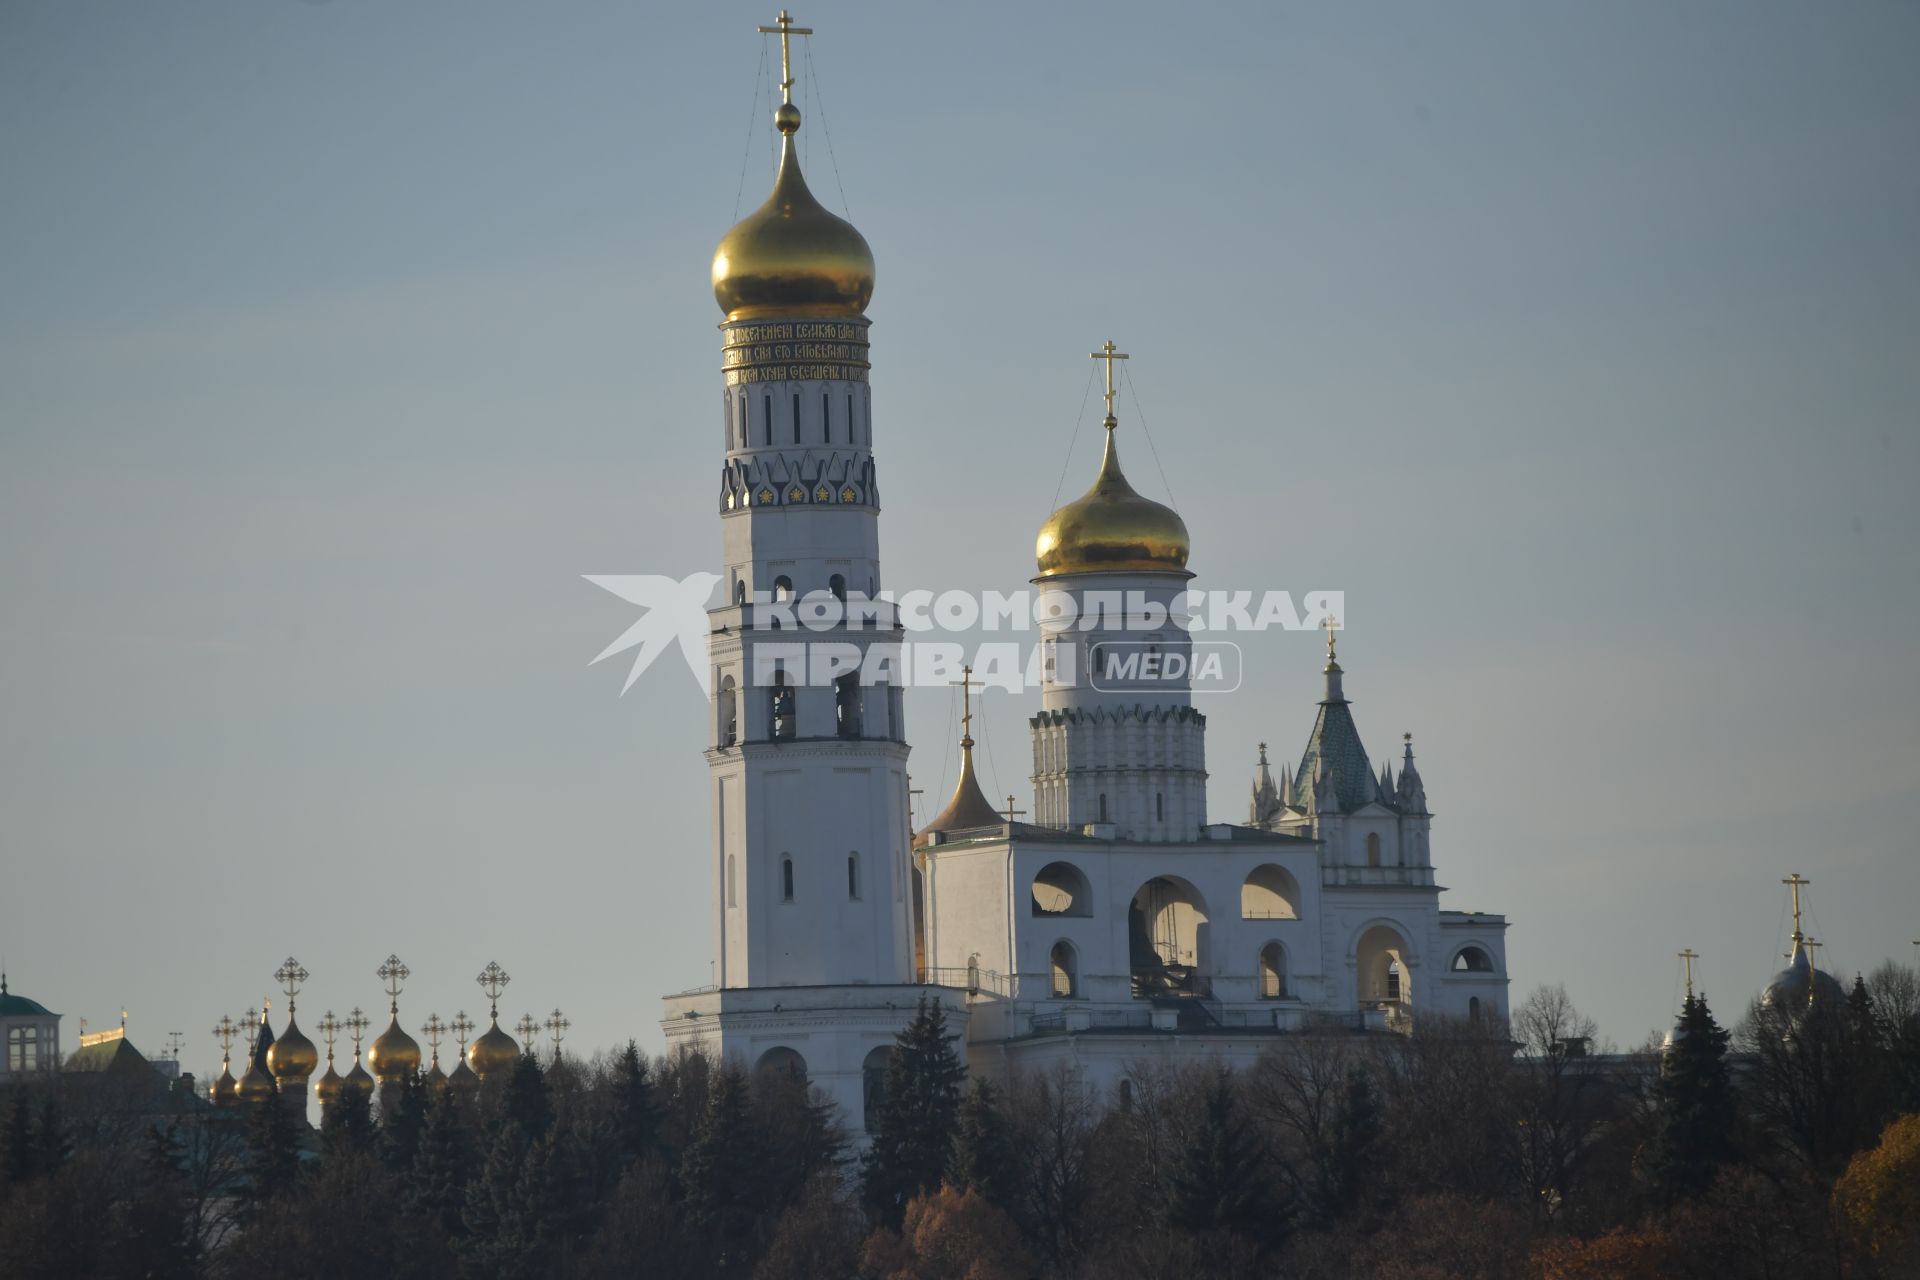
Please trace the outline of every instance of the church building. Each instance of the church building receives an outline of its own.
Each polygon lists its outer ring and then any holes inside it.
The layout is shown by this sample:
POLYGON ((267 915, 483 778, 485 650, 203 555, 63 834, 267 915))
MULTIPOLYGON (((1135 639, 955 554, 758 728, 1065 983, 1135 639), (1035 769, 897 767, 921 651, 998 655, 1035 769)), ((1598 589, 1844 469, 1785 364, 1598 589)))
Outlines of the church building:
POLYGON ((939 997, 974 1069, 990 1075, 1065 1062, 1092 1088, 1114 1085, 1131 1061, 1216 1059, 1242 1065, 1281 1035, 1415 1033, 1426 1018, 1506 1017, 1505 918, 1442 908, 1429 841, 1432 817, 1408 737, 1399 762, 1375 764, 1362 745, 1330 630, 1322 698, 1298 763, 1274 778, 1262 744, 1246 823, 1215 822, 1207 813, 1206 719, 1184 674, 1191 637, 1177 625, 1148 629, 1109 602, 1138 600, 1167 617, 1191 583, 1189 532, 1178 513, 1134 491, 1122 469, 1111 372, 1119 354, 1107 343, 1106 445, 1093 487, 1041 525, 1033 585, 1073 597, 1081 625, 1042 637, 1040 703, 1032 718, 1032 822, 987 800, 973 771, 969 688, 958 785, 948 805, 918 833, 910 831, 908 749, 899 684, 864 678, 875 649, 904 639, 888 609, 845 608, 805 640, 850 654, 842 675, 792 667, 795 606, 877 599, 883 588, 868 335, 875 260, 859 231, 818 204, 801 173, 787 44, 801 29, 780 14, 782 46, 781 160, 771 196, 720 242, 712 279, 722 313, 722 464, 714 496, 722 530, 726 600, 710 612, 709 786, 714 984, 665 999, 668 1047, 701 1044, 756 1068, 799 1072, 838 1104, 843 1122, 858 1133, 893 1043, 923 997, 939 997), (1155 661, 1115 664, 1129 650, 1155 661))

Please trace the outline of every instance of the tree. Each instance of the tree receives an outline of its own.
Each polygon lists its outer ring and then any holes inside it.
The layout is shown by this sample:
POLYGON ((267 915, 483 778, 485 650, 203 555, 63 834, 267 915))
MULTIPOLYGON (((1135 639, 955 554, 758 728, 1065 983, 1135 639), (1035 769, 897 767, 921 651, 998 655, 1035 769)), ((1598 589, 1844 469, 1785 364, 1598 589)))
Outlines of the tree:
POLYGON ((445 1240, 430 1222, 406 1212, 398 1181, 371 1153, 343 1152, 322 1162, 313 1179, 296 1194, 282 1198, 215 1256, 215 1275, 238 1279, 269 1275, 284 1280, 326 1280, 346 1276, 377 1276, 394 1280, 421 1280, 453 1274, 454 1264, 445 1240))
POLYGON ((753 1280, 813 1280, 817 1277, 847 1277, 856 1273, 861 1255, 861 1226, 857 1210, 840 1195, 838 1177, 824 1172, 810 1180, 805 1191, 779 1218, 766 1252, 753 1270, 753 1280))
POLYGON ((835 1121, 833 1103, 812 1093, 804 1077, 780 1069, 763 1069, 753 1073, 749 1098, 749 1121, 760 1151, 755 1198, 761 1216, 773 1217, 798 1197, 816 1174, 837 1168, 846 1141, 835 1121))
POLYGON ((987 1080, 976 1080, 961 1107, 948 1173, 948 1183, 958 1190, 973 1192, 1004 1209, 1015 1194, 1017 1178, 1006 1118, 999 1105, 997 1092, 987 1080))
POLYGON ((1833 1189, 1832 1203, 1849 1251, 1857 1261, 1870 1264, 1880 1275, 1920 1275, 1920 1115, 1905 1115, 1888 1124, 1877 1146, 1855 1156, 1833 1189))
POLYGON ((248 1108, 246 1119, 247 1151, 244 1189, 241 1194, 244 1220, 256 1219, 262 1204, 291 1189, 298 1178, 300 1157, 298 1128, 276 1087, 271 1095, 261 1100, 240 1104, 248 1108))
POLYGON ((906 1208, 899 1234, 883 1227, 871 1237, 862 1251, 861 1272, 878 1280, 1016 1280, 1037 1275, 1038 1270, 1026 1250, 1017 1229, 1007 1215, 976 1194, 945 1186, 931 1194, 914 1198, 906 1208))
POLYGON ((1706 1191, 1730 1155, 1736 1107, 1726 1059, 1729 1034, 1716 1023, 1703 995, 1685 999, 1672 1046, 1665 1051, 1653 1091, 1654 1133, 1641 1159, 1641 1174, 1655 1203, 1665 1206, 1706 1191))
POLYGON ((959 1117, 960 1091, 966 1073, 952 1046, 958 1036, 948 1032, 941 1002, 923 997, 918 1002, 915 1019, 896 1037, 864 1167, 865 1200, 870 1210, 887 1225, 899 1223, 909 1200, 938 1187, 946 1170, 959 1117))
POLYGON ((634 1042, 630 1039, 613 1070, 613 1093, 615 1117, 625 1158, 629 1164, 642 1158, 656 1149, 659 1138, 658 1104, 647 1060, 640 1055, 634 1042))
POLYGON ((416 1069, 407 1073, 397 1082, 396 1092, 383 1096, 379 1130, 379 1152, 382 1163, 396 1175, 404 1176, 411 1167, 419 1151, 429 1101, 423 1079, 416 1069), (390 1098, 393 1103, 390 1109, 386 1104, 390 1098))
POLYGON ((1195 1235, 1222 1233, 1269 1242, 1280 1219, 1264 1192, 1266 1182, 1265 1157, 1252 1133, 1235 1115, 1232 1072, 1218 1067, 1207 1087, 1202 1127, 1177 1162, 1170 1218, 1174 1225, 1195 1235))
POLYGON ((1598 1057, 1589 1051, 1597 1035, 1597 1024, 1575 1007, 1563 985, 1536 988, 1513 1014, 1510 1033, 1517 1045, 1510 1098, 1514 1113, 1510 1132, 1514 1169, 1532 1207, 1551 1217, 1571 1204, 1591 1149, 1603 1123, 1608 1096, 1598 1057))
POLYGON ((372 1153, 377 1137, 369 1097, 355 1089, 342 1089, 338 1098, 324 1109, 321 1128, 322 1146, 328 1158, 372 1153))
POLYGON ((563 1210, 555 1187, 556 1141, 552 1132, 535 1139, 516 1120, 507 1115, 498 1125, 482 1172, 467 1188, 462 1220, 468 1234, 458 1239, 457 1246, 476 1272, 497 1278, 543 1275, 554 1238, 556 1222, 563 1210))
POLYGON ((528 1053, 520 1057, 507 1081, 500 1105, 501 1115, 517 1124, 530 1139, 545 1136, 553 1120, 553 1110, 545 1075, 534 1054, 528 1053))
POLYGON ((749 1127, 745 1081, 739 1068, 733 1063, 721 1063, 710 1072, 707 1109, 681 1161, 680 1172, 687 1224, 716 1250, 719 1271, 739 1261, 756 1212, 755 1191, 758 1185, 758 1156, 756 1140, 749 1127))
POLYGON ((408 1207, 414 1212, 438 1222, 449 1237, 462 1233, 466 1191, 475 1158, 473 1137, 452 1089, 443 1090, 429 1106, 417 1153, 404 1178, 408 1207))
POLYGON ((16 1086, 11 1093, 5 1137, 4 1161, 0 1163, 0 1185, 11 1185, 26 1181, 35 1171, 35 1157, 28 1090, 16 1086))

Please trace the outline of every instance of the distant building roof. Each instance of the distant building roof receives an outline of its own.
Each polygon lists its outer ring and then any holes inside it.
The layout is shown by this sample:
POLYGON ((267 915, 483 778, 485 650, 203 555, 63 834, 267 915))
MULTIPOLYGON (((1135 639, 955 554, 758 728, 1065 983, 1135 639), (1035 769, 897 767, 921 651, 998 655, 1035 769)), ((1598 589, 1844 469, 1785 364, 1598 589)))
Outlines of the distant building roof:
POLYGON ((64 1069, 68 1071, 130 1073, 136 1072, 153 1073, 155 1067, 126 1039, 123 1031, 117 1029, 83 1037, 82 1046, 69 1056, 64 1069))
POLYGON ((0 1018, 25 1017, 59 1017, 37 1002, 28 998, 12 994, 8 991, 4 973, 0 973, 0 1018))

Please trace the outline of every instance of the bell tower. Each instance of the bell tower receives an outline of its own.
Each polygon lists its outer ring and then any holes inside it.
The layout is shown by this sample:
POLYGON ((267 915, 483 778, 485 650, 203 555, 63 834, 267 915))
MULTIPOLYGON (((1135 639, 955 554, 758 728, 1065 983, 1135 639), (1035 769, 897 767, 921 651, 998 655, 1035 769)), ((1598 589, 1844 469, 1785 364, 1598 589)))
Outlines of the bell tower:
POLYGON ((722 459, 715 496, 722 532, 726 600, 710 612, 711 722, 707 753, 712 787, 715 986, 886 984, 912 980, 906 760, 901 694, 889 660, 899 639, 891 612, 873 602, 881 584, 867 315, 875 277, 872 253, 859 231, 816 201, 803 177, 796 141, 803 120, 792 98, 791 39, 811 34, 782 11, 776 26, 759 28, 781 38, 782 96, 773 120, 783 144, 770 197, 724 236, 712 261, 713 292, 722 310, 722 459))

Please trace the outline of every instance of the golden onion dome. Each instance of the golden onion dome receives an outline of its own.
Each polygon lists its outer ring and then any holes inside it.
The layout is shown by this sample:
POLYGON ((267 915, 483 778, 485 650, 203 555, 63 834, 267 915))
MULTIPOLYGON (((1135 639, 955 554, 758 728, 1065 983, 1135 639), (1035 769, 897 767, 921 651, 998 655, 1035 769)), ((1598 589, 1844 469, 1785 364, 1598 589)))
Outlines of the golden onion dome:
POLYGON ((1173 509, 1146 498, 1132 488, 1121 469, 1114 440, 1115 419, 1108 417, 1105 424, 1108 432, 1102 465, 1094 484, 1084 496, 1056 510, 1043 526, 1035 543, 1040 578, 1094 572, 1185 572, 1191 545, 1185 523, 1173 509))
POLYGON ((794 138, 801 115, 791 104, 781 104, 774 119, 784 138, 780 165, 771 194, 761 207, 733 227, 721 241, 712 260, 712 280, 716 299, 730 321, 775 316, 862 316, 873 292, 876 266, 866 239, 850 223, 826 210, 812 195, 802 175, 794 138))
POLYGON ((344 1087, 344 1081, 330 1062, 326 1071, 312 1086, 314 1097, 324 1107, 331 1106, 341 1098, 344 1087))
POLYGON ((357 1059, 355 1064, 343 1080, 343 1098, 346 1090, 357 1094, 364 1099, 370 1099, 374 1094, 376 1087, 374 1079, 357 1059))
POLYGON ((256 1063, 251 1065, 239 1080, 236 1087, 236 1097, 243 1102, 256 1102, 270 1099, 275 1096, 276 1088, 273 1077, 264 1069, 256 1063))
POLYGON ((499 1027, 496 1015, 489 1029, 469 1045, 466 1052, 466 1061, 483 1081, 495 1073, 510 1071, 522 1056, 518 1041, 499 1027))
POLYGON ((448 1085, 457 1095, 468 1096, 480 1088, 481 1082, 479 1077, 462 1057, 447 1077, 448 1085))
POLYGON ((431 1094, 436 1095, 445 1091, 449 1083, 448 1076, 435 1060, 423 1077, 423 1083, 431 1094))
POLYGON ((287 1027, 280 1037, 267 1050, 267 1066, 274 1076, 282 1085, 304 1083, 318 1066, 318 1053, 314 1045, 299 1029, 290 1008, 287 1027))
POLYGON ((212 1102, 219 1106, 231 1105, 236 1098, 237 1082, 231 1073, 230 1066, 223 1060, 223 1071, 210 1087, 209 1095, 212 1102))
POLYGON ((367 1055, 368 1065, 375 1076, 383 1081, 395 1080, 419 1069, 422 1057, 419 1045, 398 1023, 396 1011, 389 1026, 370 1046, 367 1055))

